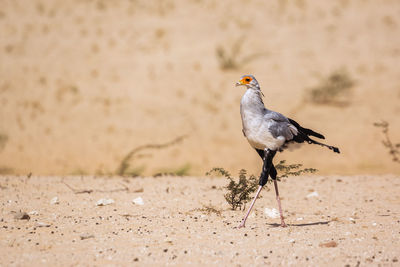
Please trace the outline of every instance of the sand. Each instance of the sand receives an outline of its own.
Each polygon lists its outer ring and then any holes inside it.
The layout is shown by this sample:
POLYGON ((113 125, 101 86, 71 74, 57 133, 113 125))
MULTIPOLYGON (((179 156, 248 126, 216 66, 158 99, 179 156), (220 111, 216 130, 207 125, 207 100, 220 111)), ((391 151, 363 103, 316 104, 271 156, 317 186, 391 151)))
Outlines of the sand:
POLYGON ((226 179, 218 177, 154 177, 138 178, 78 176, 0 176, 0 266, 99 266, 188 265, 253 266, 269 264, 276 266, 399 266, 400 228, 400 176, 304 176, 287 179, 279 183, 285 216, 289 227, 279 228, 279 218, 268 218, 264 212, 265 208, 277 208, 273 188, 264 189, 245 228, 235 229, 245 211, 231 211, 224 199, 226 179), (103 198, 115 200, 113 204, 97 207, 96 202, 103 198), (23 220, 14 218, 19 211, 27 212, 31 219, 23 220), (143 205, 133 204, 132 200, 142 197, 143 205))

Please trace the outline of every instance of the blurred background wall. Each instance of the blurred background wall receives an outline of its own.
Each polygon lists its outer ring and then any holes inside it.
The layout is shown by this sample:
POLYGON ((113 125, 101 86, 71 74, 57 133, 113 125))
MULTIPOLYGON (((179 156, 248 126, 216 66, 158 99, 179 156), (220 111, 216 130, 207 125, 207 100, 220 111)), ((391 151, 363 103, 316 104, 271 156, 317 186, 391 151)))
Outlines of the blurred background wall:
POLYGON ((212 167, 220 166, 235 172, 243 167, 257 175, 261 167, 261 161, 242 135, 239 102, 245 88, 233 87, 241 75, 250 73, 256 76, 265 95, 264 103, 270 108, 289 116, 304 125, 325 134, 327 143, 341 147, 342 154, 338 155, 317 146, 305 146, 295 151, 278 154, 277 159, 316 168, 323 174, 400 173, 400 164, 394 162, 381 142, 384 137, 380 128, 374 127, 372 123, 383 120, 390 122, 390 135, 394 142, 400 142, 400 1, 349 0, 331 1, 306 0, 246 1, 195 0, 181 1, 29 0, 0 0, 0 169, 1 173, 70 174, 115 174, 124 162, 126 174, 150 175, 160 172, 201 175, 212 167), (181 141, 161 149, 146 148, 129 157, 128 153, 139 146, 165 143, 183 135, 187 136, 181 141))

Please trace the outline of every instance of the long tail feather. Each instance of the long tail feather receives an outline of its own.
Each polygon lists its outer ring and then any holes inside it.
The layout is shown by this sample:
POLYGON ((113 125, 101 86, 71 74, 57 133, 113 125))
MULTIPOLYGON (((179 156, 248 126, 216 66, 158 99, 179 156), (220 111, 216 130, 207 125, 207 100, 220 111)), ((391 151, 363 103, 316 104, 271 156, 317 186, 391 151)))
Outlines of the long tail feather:
POLYGON ((310 144, 315 144, 326 147, 331 150, 337 153, 341 153, 340 152, 339 148, 325 144, 321 143, 310 138, 307 139, 309 140, 305 140, 310 144))
POLYGON ((297 122, 289 118, 289 122, 297 128, 299 132, 300 132, 308 136, 309 135, 322 139, 325 139, 325 137, 321 134, 314 131, 310 129, 301 127, 297 122))
POLYGON ((308 135, 310 135, 321 139, 325 139, 325 137, 323 135, 313 131, 313 130, 305 128, 302 128, 301 126, 301 130, 308 135))

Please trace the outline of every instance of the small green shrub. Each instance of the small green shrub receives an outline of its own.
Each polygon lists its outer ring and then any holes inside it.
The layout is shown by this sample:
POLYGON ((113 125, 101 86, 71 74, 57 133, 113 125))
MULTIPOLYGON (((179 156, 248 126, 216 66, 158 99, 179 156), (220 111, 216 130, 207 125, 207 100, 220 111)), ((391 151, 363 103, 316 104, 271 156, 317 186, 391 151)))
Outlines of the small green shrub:
POLYGON ((239 172, 239 179, 237 183, 229 172, 222 168, 214 168, 205 174, 209 175, 212 173, 216 173, 225 177, 230 181, 226 187, 228 191, 224 196, 226 200, 231 207, 232 210, 236 210, 238 208, 242 208, 247 202, 251 200, 251 193, 255 192, 258 186, 258 182, 255 176, 251 175, 247 178, 247 174, 246 170, 242 169, 239 172))
POLYGON ((317 172, 317 169, 312 168, 308 168, 300 169, 302 166, 302 164, 291 164, 287 165, 285 164, 286 160, 282 160, 274 167, 276 168, 278 172, 277 179, 279 182, 282 178, 286 178, 290 176, 299 176, 303 174, 309 173, 313 173, 317 172))
POLYGON ((168 176, 189 176, 191 167, 190 163, 187 163, 183 165, 182 166, 175 169, 169 169, 160 171, 154 174, 153 177, 168 176))
POLYGON ((203 204, 202 206, 204 207, 195 209, 195 211, 199 211, 204 213, 208 215, 212 214, 210 213, 214 213, 218 216, 221 216, 221 210, 217 209, 217 208, 210 204, 211 205, 207 205, 203 204))
MULTIPOLYGON (((252 198, 251 194, 256 191, 259 185, 256 176, 252 175, 247 176, 247 172, 244 168, 239 171, 239 177, 238 182, 233 178, 229 172, 222 168, 214 168, 205 174, 210 175, 214 173, 225 177, 229 180, 228 185, 225 187, 228 191, 224 196, 226 200, 231 207, 232 210, 236 210, 237 208, 244 209, 246 203, 250 201, 252 198)), ((290 176, 298 176, 307 173, 313 173, 317 171, 317 170, 313 168, 309 168, 301 169, 302 164, 285 164, 285 160, 281 160, 275 167, 278 172, 277 179, 279 182, 282 178, 286 178, 290 176)), ((272 183, 272 178, 267 181, 272 183)))

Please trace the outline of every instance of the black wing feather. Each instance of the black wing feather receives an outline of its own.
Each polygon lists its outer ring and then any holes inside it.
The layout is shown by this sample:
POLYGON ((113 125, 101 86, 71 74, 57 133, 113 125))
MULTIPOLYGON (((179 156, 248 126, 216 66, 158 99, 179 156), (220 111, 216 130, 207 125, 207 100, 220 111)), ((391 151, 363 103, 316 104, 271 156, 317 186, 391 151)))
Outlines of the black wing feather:
POLYGON ((298 130, 300 132, 308 136, 309 135, 322 139, 325 139, 325 137, 321 134, 313 131, 313 130, 301 127, 297 122, 289 118, 288 118, 290 123, 295 126, 298 130))

